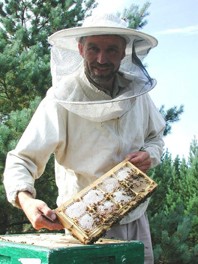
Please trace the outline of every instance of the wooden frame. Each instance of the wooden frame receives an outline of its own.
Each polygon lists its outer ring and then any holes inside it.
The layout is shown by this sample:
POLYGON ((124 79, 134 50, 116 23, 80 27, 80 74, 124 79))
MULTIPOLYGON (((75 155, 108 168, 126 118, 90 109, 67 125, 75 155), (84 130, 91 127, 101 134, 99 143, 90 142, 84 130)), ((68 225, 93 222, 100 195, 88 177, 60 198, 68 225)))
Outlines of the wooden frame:
POLYGON ((115 223, 121 220, 126 214, 135 209, 138 205, 146 200, 153 192, 156 189, 157 185, 153 180, 127 160, 120 163, 77 194, 71 199, 60 206, 55 211, 60 221, 66 229, 70 231, 72 235, 84 244, 90 244, 96 241, 115 223))

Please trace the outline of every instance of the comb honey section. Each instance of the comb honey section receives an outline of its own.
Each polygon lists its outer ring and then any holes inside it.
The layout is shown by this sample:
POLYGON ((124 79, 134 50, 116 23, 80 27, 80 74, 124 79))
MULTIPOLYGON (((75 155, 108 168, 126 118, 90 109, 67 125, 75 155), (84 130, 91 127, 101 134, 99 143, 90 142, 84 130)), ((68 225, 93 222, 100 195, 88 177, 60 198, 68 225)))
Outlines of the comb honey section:
POLYGON ((150 196, 157 186, 155 182, 128 161, 123 161, 98 179, 89 186, 82 190, 71 199, 63 204, 55 210, 57 215, 64 226, 66 228, 72 233, 72 235, 85 244, 91 244, 97 240, 116 222, 120 220, 130 211, 134 209, 148 197, 150 196))

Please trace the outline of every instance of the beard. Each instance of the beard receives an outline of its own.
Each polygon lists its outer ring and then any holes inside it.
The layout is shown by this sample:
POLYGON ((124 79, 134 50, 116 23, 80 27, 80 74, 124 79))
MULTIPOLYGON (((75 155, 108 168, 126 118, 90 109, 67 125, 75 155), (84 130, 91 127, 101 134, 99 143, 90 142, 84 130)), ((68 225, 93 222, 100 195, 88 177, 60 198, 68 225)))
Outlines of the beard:
POLYGON ((110 63, 102 64, 96 63, 88 65, 89 64, 85 63, 85 72, 89 80, 98 85, 101 86, 105 84, 111 80, 114 79, 115 76, 118 71, 119 67, 115 69, 114 65, 110 63))

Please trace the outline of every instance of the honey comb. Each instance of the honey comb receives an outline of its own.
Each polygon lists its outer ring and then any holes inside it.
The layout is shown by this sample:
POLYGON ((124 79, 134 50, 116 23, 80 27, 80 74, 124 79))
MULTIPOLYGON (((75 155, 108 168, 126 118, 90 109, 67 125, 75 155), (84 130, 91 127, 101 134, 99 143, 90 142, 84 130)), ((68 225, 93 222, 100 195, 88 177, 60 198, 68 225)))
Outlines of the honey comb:
POLYGON ((134 209, 147 198, 151 195, 158 185, 150 178, 127 160, 125 160, 116 166, 95 181, 90 185, 82 190, 71 199, 59 206, 55 211, 60 221, 66 229, 70 231, 72 235, 84 244, 90 244, 96 241, 115 223, 122 219, 126 214, 134 209))

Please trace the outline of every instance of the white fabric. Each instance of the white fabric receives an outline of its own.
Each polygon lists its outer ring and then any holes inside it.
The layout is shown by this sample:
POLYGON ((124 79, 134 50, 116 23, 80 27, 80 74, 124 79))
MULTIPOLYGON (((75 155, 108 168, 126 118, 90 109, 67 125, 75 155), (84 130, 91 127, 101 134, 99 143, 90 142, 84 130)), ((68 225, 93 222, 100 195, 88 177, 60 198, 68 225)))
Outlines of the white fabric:
MULTIPOLYGON (((67 110, 63 104, 64 96, 60 102, 57 98, 56 89, 51 88, 46 97, 41 103, 38 108, 18 144, 15 150, 8 153, 4 175, 4 182, 7 194, 8 200, 15 205, 16 196, 18 191, 23 190, 27 190, 35 196, 34 181, 41 176, 44 170, 51 153, 55 153, 55 167, 56 171, 55 175, 59 193, 57 201, 58 205, 69 199, 73 195, 102 175, 124 159, 128 153, 140 150, 142 147, 149 152, 152 159, 152 166, 157 165, 160 161, 160 157, 162 153, 163 143, 162 137, 164 126, 164 121, 147 93, 125 101, 131 106, 127 110, 119 111, 119 115, 104 121, 96 121, 80 116, 80 112, 77 114, 67 110)), ((85 84, 84 78, 75 78, 79 89, 76 89, 76 96, 83 93, 81 88, 85 85, 87 89, 93 93, 92 87, 85 84)), ((95 92, 95 96, 100 96, 101 101, 105 99, 107 95, 103 92, 95 92)), ((140 209, 140 211, 136 212, 136 218, 143 214, 146 208, 140 209)), ((132 213, 126 222, 134 220, 132 213)), ((66 84, 65 91, 70 88, 66 84)), ((119 82, 126 84, 122 79, 119 82)))
POLYGON ((94 12, 91 16, 86 18, 83 23, 81 27, 70 28, 61 30, 49 36, 48 40, 51 45, 62 49, 66 49, 74 51, 78 51, 77 42, 81 36, 103 35, 108 34, 123 36, 126 40, 127 44, 126 51, 126 55, 131 54, 131 47, 135 40, 136 43, 136 49, 137 55, 147 55, 150 49, 154 47, 158 44, 157 40, 152 36, 148 34, 129 28, 128 27, 128 23, 119 17, 115 14, 111 13, 100 13, 94 12))
MULTIPOLYGON (((78 49, 78 42, 81 37, 95 35, 118 35, 126 39, 127 43, 125 53, 127 54, 121 62, 120 68, 120 72, 131 76, 136 77, 136 83, 139 90, 140 88, 142 92, 147 92, 155 86, 156 82, 154 79, 150 83, 140 67, 136 65, 132 59, 132 54, 134 51, 140 60, 143 60, 150 50, 157 45, 157 41, 154 37, 139 31, 127 28, 127 23, 121 19, 116 15, 107 13, 99 14, 94 14, 90 17, 87 17, 81 27, 71 28, 62 30, 55 33, 48 38, 49 43, 52 45, 51 54, 51 70, 53 87, 59 89, 66 76, 75 73, 83 64, 83 59, 80 55, 78 49)), ((134 94, 125 94, 125 99, 128 97, 134 96, 134 94)), ((98 104, 96 108, 101 108, 98 104)), ((130 92, 134 92, 131 88, 130 92)), ((120 101, 120 98, 116 99, 120 101)), ((134 90, 134 83, 133 88, 134 90)))
POLYGON ((142 216, 135 221, 133 221, 127 224, 123 225, 116 224, 112 226, 112 228, 106 233, 105 238, 117 239, 118 240, 132 241, 134 240, 143 242, 144 246, 144 264, 154 264, 154 259, 152 245, 150 230, 148 218, 146 214, 143 214, 142 216))
MULTIPOLYGON (((164 126, 164 121, 147 93, 157 84, 154 80, 150 81, 143 71, 132 62, 132 47, 141 60, 151 49, 157 45, 157 40, 151 36, 128 28, 119 18, 111 15, 105 15, 101 17, 92 17, 85 21, 83 27, 63 30, 49 37, 49 42, 52 46, 51 61, 52 82, 53 86, 39 106, 16 148, 8 153, 4 175, 4 182, 8 199, 13 205, 17 206, 16 201, 17 192, 28 190, 35 198, 36 192, 33 182, 42 175, 50 155, 54 152, 55 158, 55 175, 59 193, 57 200, 58 205, 69 199, 75 194, 123 160, 131 152, 137 151, 143 148, 150 153, 153 167, 160 162, 163 145, 162 137, 164 126), (108 34, 119 35, 127 39, 126 55, 120 66, 120 71, 116 77, 114 91, 118 91, 113 98, 90 83, 85 76, 82 60, 78 53, 77 42, 81 36, 108 34)), ((143 215, 148 205, 148 200, 128 215, 120 222, 123 224, 133 221, 143 215)))
POLYGON ((121 87, 119 94, 114 98, 95 87, 94 85, 89 82, 84 73, 84 69, 80 68, 79 70, 72 74, 64 76, 55 88, 53 92, 56 98, 60 104, 64 106, 67 110, 89 120, 98 122, 102 122, 120 117, 130 109, 132 104, 136 97, 149 91, 151 87, 146 85, 144 80, 141 79, 136 76, 124 74, 125 75, 117 75, 116 84, 114 84, 121 87), (83 83, 79 90, 79 83, 83 83))

